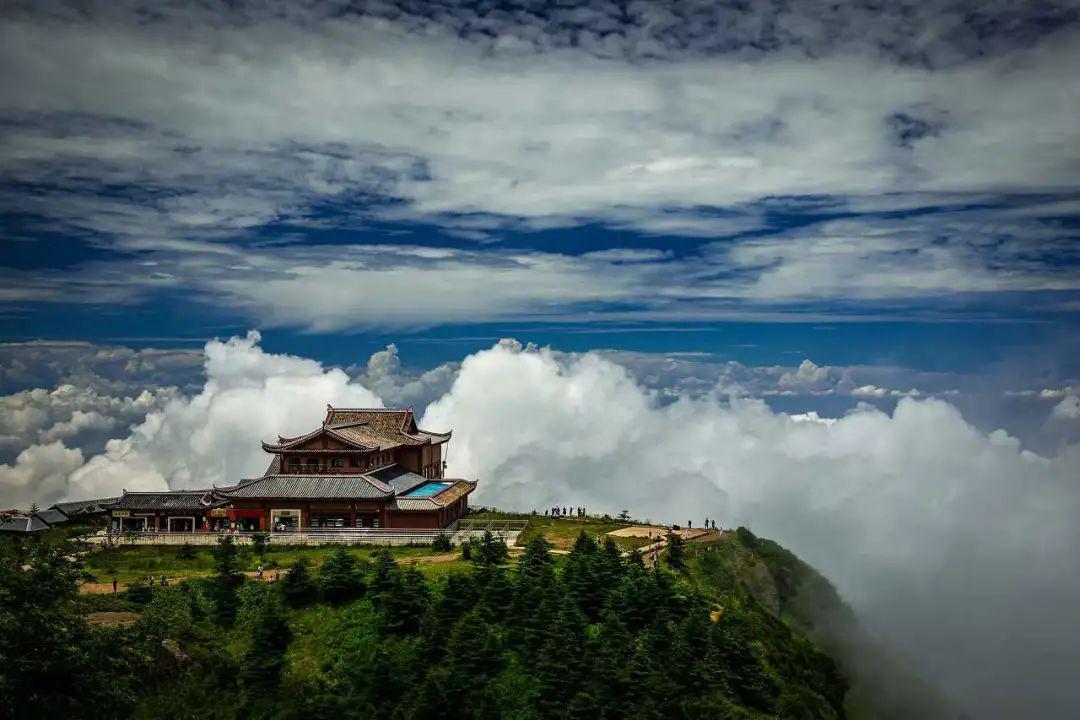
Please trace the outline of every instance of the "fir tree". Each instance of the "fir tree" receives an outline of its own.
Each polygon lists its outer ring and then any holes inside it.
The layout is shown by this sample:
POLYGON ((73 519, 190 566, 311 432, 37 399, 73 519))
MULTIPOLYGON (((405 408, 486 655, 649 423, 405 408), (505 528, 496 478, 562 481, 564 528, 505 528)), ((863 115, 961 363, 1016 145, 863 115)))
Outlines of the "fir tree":
POLYGON ((670 533, 667 538, 667 545, 666 560, 668 567, 675 571, 679 571, 684 569, 686 565, 686 557, 685 540, 677 533, 670 533))
POLYGON ((214 597, 218 615, 222 622, 227 625, 235 619, 237 607, 236 589, 243 581, 238 550, 232 536, 226 535, 219 538, 213 552, 214 566, 214 597))
POLYGON ((244 654, 240 666, 240 682, 249 703, 258 703, 262 695, 272 693, 279 686, 283 669, 285 665, 285 654, 291 639, 291 633, 285 620, 276 595, 268 593, 261 603, 250 630, 250 645, 244 654))
POLYGON ((284 595, 289 602, 295 604, 301 604, 311 599, 315 594, 315 587, 311 578, 310 565, 306 556, 300 555, 287 570, 284 579, 284 595))
POLYGON ((318 586, 320 596, 327 602, 336 603, 352 599, 361 595, 364 587, 363 582, 355 557, 345 549, 339 547, 328 554, 320 568, 318 586))

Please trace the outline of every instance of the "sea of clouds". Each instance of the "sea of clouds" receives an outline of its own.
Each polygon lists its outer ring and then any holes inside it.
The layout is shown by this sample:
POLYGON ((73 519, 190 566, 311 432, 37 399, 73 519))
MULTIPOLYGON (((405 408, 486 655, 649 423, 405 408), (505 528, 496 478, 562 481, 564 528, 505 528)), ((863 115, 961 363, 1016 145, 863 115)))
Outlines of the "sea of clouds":
MULTIPOLYGON (((877 636, 908 653, 964 707, 982 717, 1016 717, 1037 702, 1043 717, 1065 717, 1078 698, 1069 670, 1080 660, 1072 611, 1080 600, 1080 577, 1075 571, 1080 542, 1080 446, 1070 443, 1051 456, 1031 453, 1005 431, 983 432, 969 423, 952 403, 933 397, 901 397, 889 413, 865 404, 837 417, 773 411, 763 400, 720 391, 667 396, 642 384, 625 366, 598 352, 570 355, 504 341, 455 363, 403 381, 395 348, 374 355, 365 368, 351 374, 305 358, 264 352, 255 334, 207 343, 205 350, 205 384, 194 394, 158 391, 115 406, 121 415, 132 403, 146 408, 146 417, 95 454, 67 445, 63 432, 39 430, 11 463, 0 465, 0 505, 117 495, 123 489, 155 490, 228 484, 261 473, 268 462, 259 441, 304 432, 319 424, 327 406, 379 406, 431 398, 420 425, 435 430, 453 429, 448 474, 481 481, 473 503, 527 510, 562 504, 674 523, 714 518, 723 526, 745 525, 790 547, 829 577, 877 636)), ((821 369, 804 364, 786 374, 786 384, 826 382, 821 369)), ((1070 422, 1071 394, 1064 395, 1055 422, 1070 422)))

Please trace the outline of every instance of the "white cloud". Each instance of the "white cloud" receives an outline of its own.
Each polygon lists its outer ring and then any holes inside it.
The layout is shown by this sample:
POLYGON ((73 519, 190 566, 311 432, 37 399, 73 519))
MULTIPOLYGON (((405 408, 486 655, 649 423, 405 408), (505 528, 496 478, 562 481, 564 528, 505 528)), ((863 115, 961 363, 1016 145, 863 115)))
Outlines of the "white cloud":
MULTIPOLYGON (((230 17, 212 10, 149 18, 122 10, 72 20, 26 14, 5 21, 0 40, 3 65, 19 69, 0 82, 0 113, 33 120, 13 127, 0 147, 0 167, 8 177, 30 182, 59 176, 70 195, 42 214, 143 247, 213 239, 278 218, 304 219, 315 201, 343 202, 367 193, 403 200, 391 209, 417 218, 475 213, 532 218, 598 218, 651 231, 730 232, 723 218, 666 216, 669 210, 734 205, 764 197, 999 191, 1003 188, 1077 188, 1078 176, 1070 159, 1080 137, 1072 116, 1080 51, 1072 27, 1027 38, 1001 33, 995 45, 941 28, 949 14, 937 5, 889 18, 890 32, 881 34, 882 18, 857 7, 827 7, 828 21, 754 2, 748 15, 784 15, 784 26, 736 22, 728 5, 719 24, 704 27, 694 11, 672 16, 657 4, 644 14, 623 14, 602 41, 586 30, 526 14, 477 16, 455 7, 435 18, 351 13, 332 17, 297 8, 291 24, 249 8, 230 17), (85 192, 80 180, 91 166, 103 181, 175 192, 141 194, 135 203, 85 192), (919 41, 912 41, 911 25, 927 28, 919 41), (533 52, 502 51, 525 43, 533 52)), ((995 29, 1014 10, 978 7, 995 29)))
POLYGON ((176 388, 159 388, 144 390, 135 397, 119 397, 100 393, 93 387, 79 387, 65 382, 52 390, 38 388, 0 397, 0 443, 17 449, 36 444, 47 444, 62 439, 69 446, 77 445, 84 450, 99 450, 105 439, 118 432, 125 434, 129 426, 142 421, 149 412, 160 407, 177 395, 176 388))
POLYGON ((1059 419, 1071 420, 1080 419, 1080 397, 1071 394, 1066 396, 1056 405, 1052 408, 1052 418, 1059 419))
POLYGON ((785 372, 780 378, 778 384, 785 387, 799 387, 808 388, 822 385, 830 379, 830 370, 826 367, 821 367, 808 359, 804 359, 794 372, 785 372))
POLYGON ((84 459, 81 450, 67 448, 59 441, 44 445, 35 445, 27 448, 20 453, 13 464, 0 464, 0 509, 16 508, 25 509, 35 502, 44 507, 43 499, 57 498, 63 494, 69 474, 83 465, 84 459))
POLYGON ((1062 634, 1080 597, 1080 584, 1073 570, 1080 543, 1080 449, 1071 446, 1052 459, 1035 456, 1004 432, 984 434, 971 427, 953 406, 939 400, 902 399, 892 415, 866 408, 835 420, 777 413, 755 400, 682 399, 664 405, 637 385, 624 369, 593 354, 570 358, 501 346, 466 358, 449 394, 429 407, 422 422, 432 427, 452 427, 455 434, 449 457, 451 474, 481 479, 476 501, 523 509, 568 503, 611 512, 627 507, 634 513, 673 522, 712 516, 725 526, 744 523, 787 544, 833 579, 875 631, 915 655, 920 667, 941 680, 979 717, 1012 717, 1037 704, 1046 717, 1068 717, 1075 700, 1066 669, 1077 661, 1075 642, 1062 634))
POLYGON ((258 348, 259 333, 251 332, 247 337, 207 343, 205 350, 206 382, 201 392, 192 397, 174 397, 152 412, 124 438, 109 440, 103 453, 82 464, 79 451, 66 449, 59 443, 33 446, 24 451, 15 465, 0 475, 0 504, 19 502, 30 496, 43 505, 61 498, 78 499, 116 495, 124 488, 149 490, 231 484, 264 471, 267 461, 259 441, 275 438, 277 434, 300 434, 319 424, 328 403, 350 406, 382 406, 380 399, 339 370, 327 370, 314 361, 293 356, 268 354, 258 348), (47 452, 49 458, 59 455, 69 460, 77 453, 80 461, 61 473, 51 471, 44 476, 38 468, 40 455, 47 452))

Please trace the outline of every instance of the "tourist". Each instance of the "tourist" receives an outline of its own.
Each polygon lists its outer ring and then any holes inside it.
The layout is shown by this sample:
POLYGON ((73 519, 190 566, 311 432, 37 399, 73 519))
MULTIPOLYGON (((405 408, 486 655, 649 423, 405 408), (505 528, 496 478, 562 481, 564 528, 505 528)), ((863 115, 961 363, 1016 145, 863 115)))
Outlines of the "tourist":
POLYGON ((166 587, 168 586, 168 582, 167 577, 163 574, 160 579, 160 586, 162 587, 166 587))
POLYGON ((260 564, 257 569, 257 578, 262 580, 263 576, 263 566, 260 564))
POLYGON ((117 593, 118 589, 118 581, 116 577, 115 576, 112 580, 112 584, 113 594, 117 593))

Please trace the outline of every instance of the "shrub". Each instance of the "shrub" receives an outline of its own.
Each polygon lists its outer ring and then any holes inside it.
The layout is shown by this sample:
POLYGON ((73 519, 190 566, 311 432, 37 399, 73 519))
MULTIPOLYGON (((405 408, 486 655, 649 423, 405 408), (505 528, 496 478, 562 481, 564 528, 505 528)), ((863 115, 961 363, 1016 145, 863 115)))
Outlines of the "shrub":
POLYGON ((445 533, 439 533, 434 537, 432 544, 432 550, 439 552, 447 552, 452 550, 452 543, 449 535, 445 533))
POLYGON ((177 553, 177 558, 180 560, 194 560, 197 556, 197 550, 190 542, 184 542, 180 547, 177 553))

